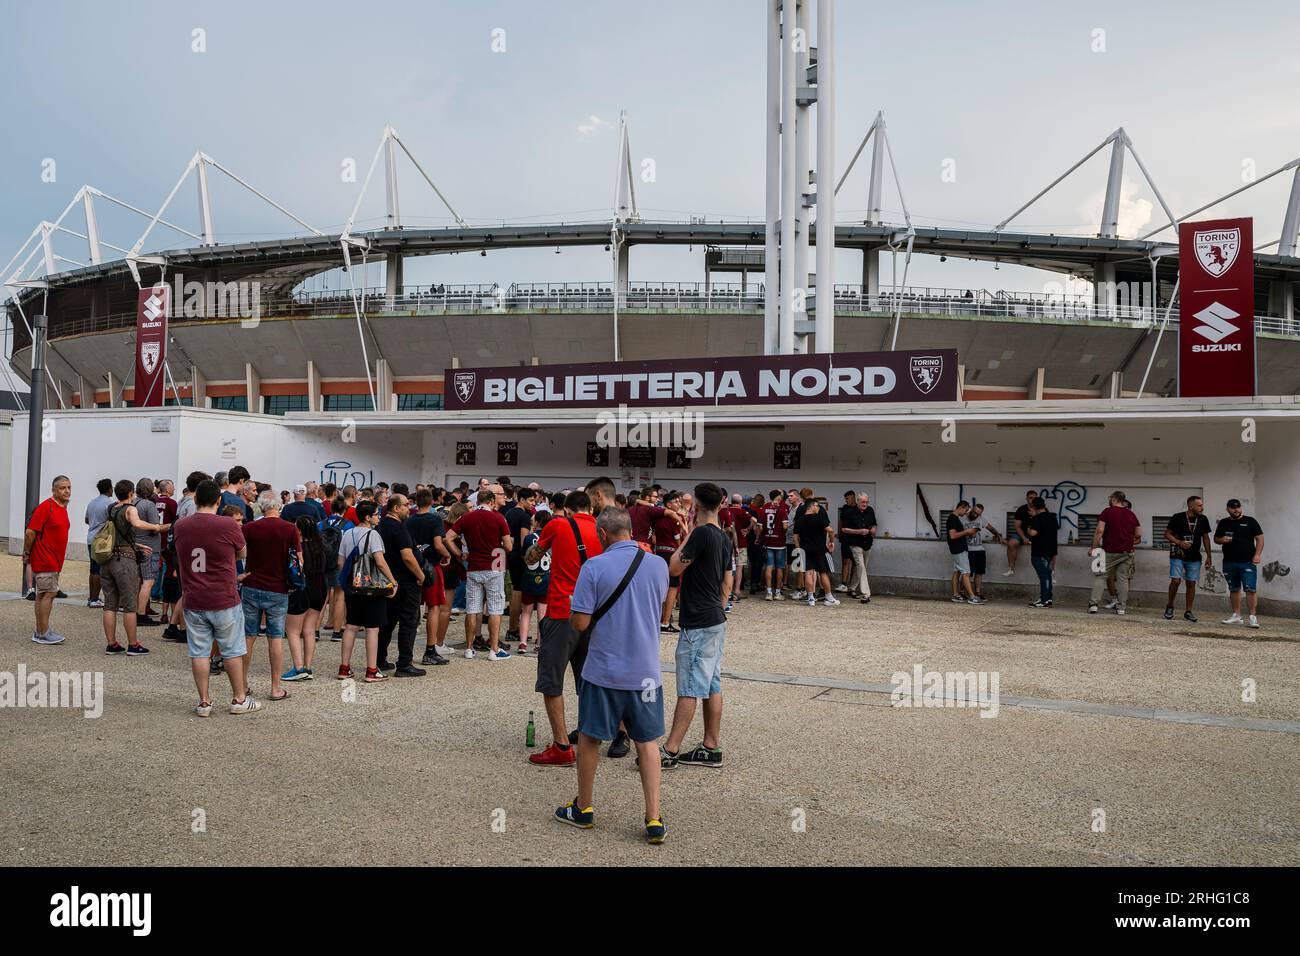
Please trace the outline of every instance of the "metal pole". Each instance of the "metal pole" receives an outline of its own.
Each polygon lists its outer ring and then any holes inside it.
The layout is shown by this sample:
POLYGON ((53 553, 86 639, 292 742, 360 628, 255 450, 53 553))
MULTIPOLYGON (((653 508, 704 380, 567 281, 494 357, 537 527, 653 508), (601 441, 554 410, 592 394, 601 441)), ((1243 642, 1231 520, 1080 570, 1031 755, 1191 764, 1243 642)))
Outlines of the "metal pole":
MULTIPOLYGON (((794 250, 794 276, 797 288, 802 290, 806 309, 797 314, 792 314, 791 321, 807 319, 806 305, 809 289, 809 256, 811 236, 811 214, 809 181, 811 144, 810 105, 798 103, 798 88, 807 86, 810 62, 811 28, 810 6, 813 0, 800 0, 796 4, 801 49, 795 55, 795 145, 796 209, 798 217, 794 250)), ((795 334, 795 352, 804 353, 809 350, 809 335, 795 334)))
POLYGON ((43 434, 43 418, 45 403, 45 360, 47 317, 42 314, 33 316, 33 339, 29 405, 27 471, 24 527, 40 501, 43 434))
POLYGON ((766 135, 766 203, 764 321, 764 355, 780 353, 780 304, 779 229, 781 194, 781 81, 780 0, 767 0, 767 90, 765 119, 766 135))
POLYGON ((782 0, 781 102, 781 225, 780 268, 781 302, 778 354, 794 354, 794 328, 793 309, 795 297, 795 232, 798 213, 795 170, 796 88, 794 43, 796 24, 796 0, 782 0))
POLYGON ((817 183, 816 257, 817 307, 815 317, 815 352, 833 353, 835 312, 834 291, 835 215, 834 172, 835 139, 834 36, 834 0, 818 0, 817 23, 818 42, 816 179, 817 183))

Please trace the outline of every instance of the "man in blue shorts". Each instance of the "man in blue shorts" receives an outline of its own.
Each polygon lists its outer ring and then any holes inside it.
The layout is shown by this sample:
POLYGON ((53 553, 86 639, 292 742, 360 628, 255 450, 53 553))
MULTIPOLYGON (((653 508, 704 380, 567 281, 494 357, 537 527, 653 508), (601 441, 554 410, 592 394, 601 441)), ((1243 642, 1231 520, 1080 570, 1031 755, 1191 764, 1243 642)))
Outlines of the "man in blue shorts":
POLYGON ((1203 514, 1204 506, 1200 495, 1188 496, 1186 511, 1173 514, 1167 523, 1164 538, 1169 545, 1170 559, 1170 577, 1167 605, 1163 616, 1166 621, 1174 618, 1174 605, 1180 582, 1185 582, 1185 605, 1184 620, 1194 624, 1198 620, 1193 612, 1196 587, 1201 575, 1203 550, 1206 567, 1213 567, 1208 518, 1203 514))
POLYGON ((1223 573, 1229 587, 1232 613, 1222 624, 1242 624, 1241 591, 1245 591, 1248 610, 1248 615, 1244 622, 1251 628, 1258 628, 1257 607, 1257 573, 1264 547, 1264 533, 1256 518, 1244 515, 1241 501, 1233 497, 1227 503, 1228 516, 1219 520, 1214 533, 1214 541, 1223 547, 1223 573))
POLYGON ((582 564, 572 596, 570 626, 578 633, 591 632, 580 686, 577 747, 578 793, 574 800, 554 812, 557 820, 587 830, 594 825, 593 793, 600 742, 616 738, 621 723, 636 746, 645 802, 645 830, 648 843, 662 843, 666 833, 659 804, 660 768, 657 740, 664 732, 659 620, 668 585, 668 565, 647 555, 632 538, 631 520, 626 508, 604 507, 596 522, 603 552, 582 564))

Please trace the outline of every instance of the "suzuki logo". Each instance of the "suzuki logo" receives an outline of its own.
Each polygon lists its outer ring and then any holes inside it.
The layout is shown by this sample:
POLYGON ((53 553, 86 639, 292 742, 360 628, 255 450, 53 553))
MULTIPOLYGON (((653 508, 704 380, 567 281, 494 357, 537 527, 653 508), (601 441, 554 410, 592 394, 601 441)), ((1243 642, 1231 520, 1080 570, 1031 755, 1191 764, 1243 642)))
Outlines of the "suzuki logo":
POLYGON ((1217 343, 1239 331, 1238 327, 1230 321, 1240 317, 1238 313, 1216 301, 1200 311, 1195 313, 1192 317, 1204 324, 1193 326, 1193 331, 1212 342, 1217 343))
POLYGON ((163 301, 156 292, 151 294, 144 304, 144 313, 146 318, 150 321, 155 321, 164 314, 163 301))

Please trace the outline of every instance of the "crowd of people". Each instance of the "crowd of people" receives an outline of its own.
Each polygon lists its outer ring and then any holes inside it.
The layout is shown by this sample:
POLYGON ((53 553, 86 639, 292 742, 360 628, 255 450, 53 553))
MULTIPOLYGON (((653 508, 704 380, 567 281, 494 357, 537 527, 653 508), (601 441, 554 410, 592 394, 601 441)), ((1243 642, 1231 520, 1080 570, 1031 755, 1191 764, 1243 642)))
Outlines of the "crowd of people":
MULTIPOLYGON (((323 639, 341 643, 337 679, 370 683, 427 676, 427 668, 451 663, 451 621, 463 614, 463 659, 502 663, 531 653, 552 741, 527 759, 541 766, 578 766, 577 793, 555 816, 571 826, 591 827, 599 743, 617 760, 635 748, 645 794, 647 840, 661 842, 666 832, 659 804, 660 773, 682 765, 721 769, 722 663, 727 617, 747 595, 838 607, 845 598, 871 603, 868 567, 878 523, 868 493, 847 491, 837 512, 810 488, 775 490, 747 498, 707 481, 681 492, 653 484, 624 495, 607 476, 555 493, 502 478, 449 488, 381 482, 362 488, 309 481, 278 493, 239 465, 220 473, 190 472, 178 500, 171 479, 101 480, 84 516, 91 559, 88 606, 100 610, 108 655, 148 655, 139 629, 162 626, 162 641, 188 645, 199 718, 212 715, 211 679, 224 673, 232 692, 229 714, 252 714, 292 696, 288 684, 314 680, 316 644, 323 639), (659 645, 664 634, 674 637, 677 699, 670 725, 665 725, 659 645), (255 696, 251 673, 257 639, 268 645, 268 690, 255 696), (565 672, 571 672, 580 705, 574 730, 565 710, 565 672), (702 706, 703 732, 698 744, 686 746, 692 723, 702 706), (358 638, 363 645, 364 671, 351 667, 358 638), (418 666, 416 642, 423 622, 424 644, 418 666)), ((1192 495, 1163 531, 1170 551, 1169 620, 1181 585, 1185 590, 1185 619, 1194 622, 1193 603, 1202 567, 1213 567, 1211 540, 1220 545, 1234 613, 1223 623, 1257 627, 1256 576, 1264 545, 1263 531, 1234 498, 1212 534, 1201 497, 1192 495)), ((944 520, 954 603, 985 604, 986 543, 1005 544, 1010 575, 1025 544, 1041 588, 1032 608, 1051 608, 1059 529, 1046 501, 1031 489, 1005 537, 985 516, 983 504, 960 501, 944 520)), ((53 646, 66 640, 50 624, 68 543, 71 482, 61 475, 28 521, 23 554, 37 619, 32 641, 53 646)), ((1097 521, 1091 546, 1094 582, 1087 611, 1097 613, 1105 591, 1108 609, 1124 615, 1142 529, 1124 492, 1115 491, 1097 521)))

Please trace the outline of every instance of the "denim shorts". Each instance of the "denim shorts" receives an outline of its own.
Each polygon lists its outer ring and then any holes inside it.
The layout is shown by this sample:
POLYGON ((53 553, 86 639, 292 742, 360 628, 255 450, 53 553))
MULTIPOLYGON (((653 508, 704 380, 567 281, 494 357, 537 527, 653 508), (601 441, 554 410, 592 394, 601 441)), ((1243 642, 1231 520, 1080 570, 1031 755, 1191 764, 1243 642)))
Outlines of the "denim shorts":
POLYGON ((1202 566, 1202 561, 1189 561, 1170 557, 1170 578, 1194 583, 1199 580, 1202 566))
POLYGON ((678 638, 675 656, 677 688, 678 697, 703 699, 721 692, 721 664, 725 635, 725 623, 705 628, 683 628, 678 638))
POLYGON ((786 551, 784 547, 766 547, 766 553, 765 566, 780 569, 785 569, 786 565, 786 551))
POLYGON ((1248 593, 1255 593, 1257 584, 1257 566, 1252 562, 1224 562, 1222 571, 1230 591, 1234 593, 1243 590, 1248 593))
POLYGON ((223 610, 207 611, 184 608, 183 613, 186 624, 189 654, 192 659, 207 659, 211 657, 214 641, 223 658, 243 657, 247 650, 244 632, 241 626, 243 619, 243 610, 240 604, 223 610))
POLYGON ((954 572, 962 574, 969 574, 971 569, 970 566, 969 554, 966 550, 956 554, 951 554, 952 566, 954 572))
POLYGON ((614 739, 622 722, 631 741, 642 743, 656 740, 665 733, 662 686, 644 690, 609 689, 584 680, 579 693, 578 731, 600 741, 614 739))
POLYGON ((245 633, 249 637, 255 637, 259 632, 261 611, 267 613, 267 638, 283 638, 285 634, 285 620, 288 609, 288 594, 261 590, 244 586, 241 591, 245 633))

